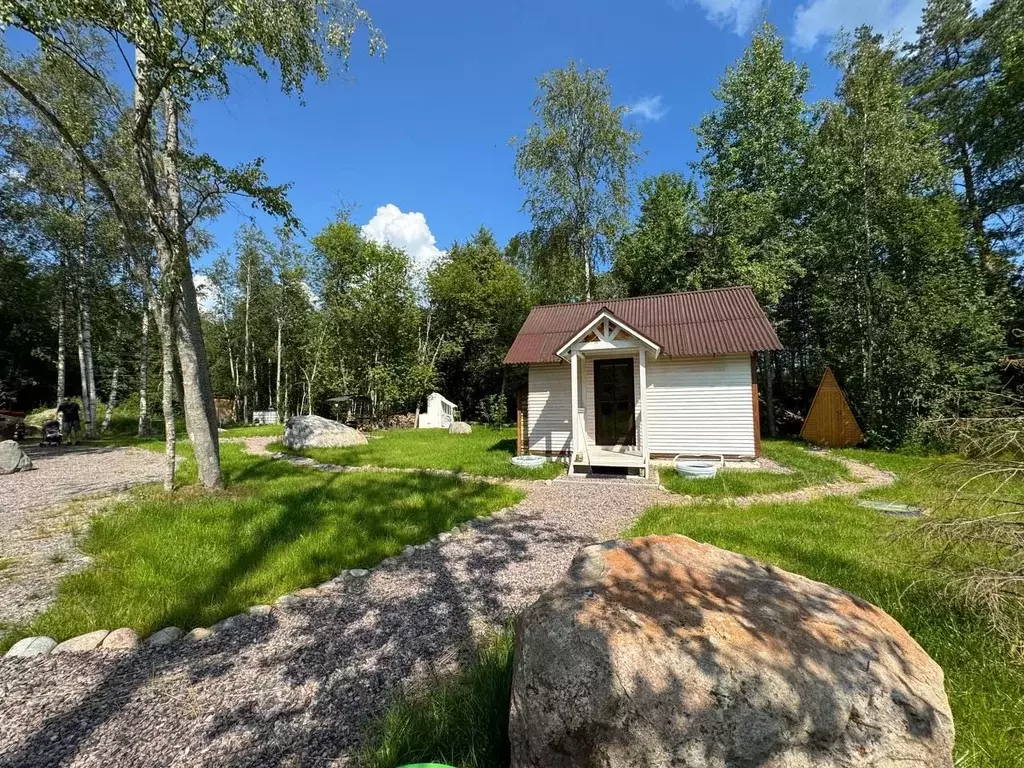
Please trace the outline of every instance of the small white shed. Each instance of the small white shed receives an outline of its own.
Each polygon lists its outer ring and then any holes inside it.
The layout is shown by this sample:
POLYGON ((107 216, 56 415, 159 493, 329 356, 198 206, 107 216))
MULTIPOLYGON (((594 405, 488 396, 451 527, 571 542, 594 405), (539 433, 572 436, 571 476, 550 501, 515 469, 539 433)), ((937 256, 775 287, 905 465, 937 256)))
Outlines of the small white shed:
POLYGON ((634 298, 534 307, 505 358, 506 364, 528 364, 528 391, 525 399, 524 448, 528 453, 568 458, 571 474, 576 466, 648 470, 650 461, 682 455, 751 458, 759 454, 759 419, 755 353, 781 349, 777 335, 749 286, 634 298))
POLYGON ((427 396, 427 410, 419 415, 418 428, 442 428, 447 429, 453 422, 457 420, 458 406, 435 391, 427 396))

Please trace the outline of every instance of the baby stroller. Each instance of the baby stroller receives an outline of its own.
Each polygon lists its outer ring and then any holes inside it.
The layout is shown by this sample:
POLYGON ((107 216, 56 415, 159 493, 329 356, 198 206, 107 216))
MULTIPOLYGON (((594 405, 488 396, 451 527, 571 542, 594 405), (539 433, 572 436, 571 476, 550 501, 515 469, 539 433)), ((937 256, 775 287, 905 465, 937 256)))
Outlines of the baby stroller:
POLYGON ((60 448, 62 441, 61 423, 57 420, 48 420, 42 425, 43 437, 42 446, 54 446, 60 448))

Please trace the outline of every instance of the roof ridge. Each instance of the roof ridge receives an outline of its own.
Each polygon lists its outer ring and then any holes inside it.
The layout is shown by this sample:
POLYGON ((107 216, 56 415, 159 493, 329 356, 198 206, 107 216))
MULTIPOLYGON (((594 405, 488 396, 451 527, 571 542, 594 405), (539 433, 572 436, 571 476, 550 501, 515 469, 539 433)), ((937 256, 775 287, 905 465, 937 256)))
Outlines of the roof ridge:
POLYGON ((591 304, 599 304, 604 305, 610 302, 620 302, 671 297, 675 296, 746 289, 753 290, 752 286, 747 284, 731 286, 726 286, 688 291, 679 291, 661 294, 655 294, 617 299, 606 299, 536 305, 531 308, 531 312, 536 309, 550 307, 579 306, 591 304))

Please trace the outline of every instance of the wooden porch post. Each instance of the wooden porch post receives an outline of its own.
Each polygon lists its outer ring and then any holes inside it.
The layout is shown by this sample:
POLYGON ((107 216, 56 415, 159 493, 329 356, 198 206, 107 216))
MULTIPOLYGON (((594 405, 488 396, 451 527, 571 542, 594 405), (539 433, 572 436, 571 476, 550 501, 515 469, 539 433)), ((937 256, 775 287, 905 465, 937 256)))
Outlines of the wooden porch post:
POLYGON ((639 350, 639 379, 641 424, 640 437, 642 454, 644 459, 644 478, 650 478, 650 453, 648 443, 647 382, 646 351, 642 346, 639 350))
POLYGON ((579 365, 578 360, 578 353, 575 349, 570 354, 571 390, 571 406, 570 410, 571 432, 570 455, 568 473, 573 475, 577 450, 579 445, 578 424, 579 389, 578 376, 579 365))

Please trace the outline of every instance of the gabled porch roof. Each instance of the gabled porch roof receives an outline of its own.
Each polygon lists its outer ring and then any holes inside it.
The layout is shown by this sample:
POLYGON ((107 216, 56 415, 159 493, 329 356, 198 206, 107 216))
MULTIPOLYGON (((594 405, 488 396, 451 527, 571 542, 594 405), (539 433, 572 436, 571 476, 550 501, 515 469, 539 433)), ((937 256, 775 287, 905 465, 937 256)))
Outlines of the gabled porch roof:
POLYGON ((564 360, 570 360, 571 350, 575 347, 583 351, 592 351, 645 348, 656 357, 662 352, 660 346, 616 316, 608 308, 603 308, 592 320, 587 323, 560 348, 555 353, 564 360), (587 339, 593 333, 593 340, 587 339))

